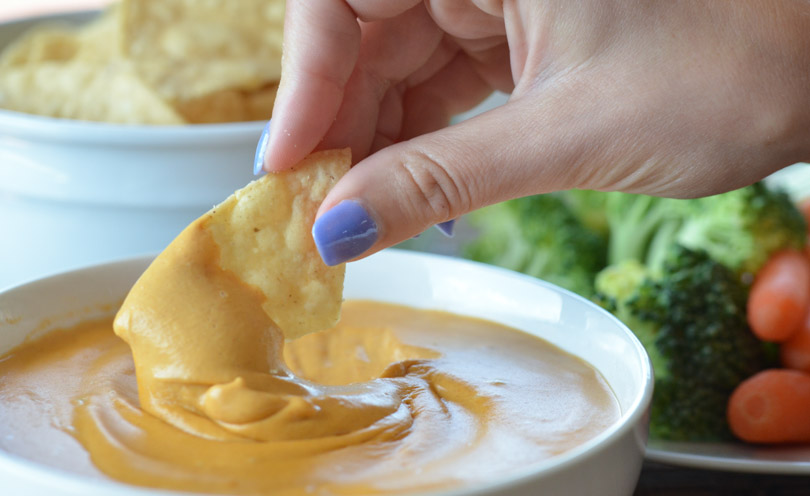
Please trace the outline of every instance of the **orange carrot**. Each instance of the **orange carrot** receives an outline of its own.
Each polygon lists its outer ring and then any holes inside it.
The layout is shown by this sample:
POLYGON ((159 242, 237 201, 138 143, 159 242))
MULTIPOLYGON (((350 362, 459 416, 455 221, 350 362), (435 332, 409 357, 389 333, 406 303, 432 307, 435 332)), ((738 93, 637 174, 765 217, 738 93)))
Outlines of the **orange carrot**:
POLYGON ((784 250, 773 255, 755 277, 747 304, 747 312, 748 322, 753 332, 764 341, 782 342, 788 339, 798 330, 810 305, 810 260, 803 253, 793 250, 784 250))
POLYGON ((742 382, 731 395, 727 410, 728 421, 733 433, 742 440, 754 443, 799 443, 810 442, 810 374, 798 371, 782 369, 772 369, 763 371, 742 382))
MULTIPOLYGON (((805 256, 810 260, 810 233, 808 233, 805 244, 804 251, 805 256)), ((810 222, 807 224, 810 226, 810 222)), ((808 230, 810 230, 809 226, 808 230)))
POLYGON ((780 360, 783 367, 810 373, 810 311, 807 311, 801 326, 791 337, 780 345, 780 360))

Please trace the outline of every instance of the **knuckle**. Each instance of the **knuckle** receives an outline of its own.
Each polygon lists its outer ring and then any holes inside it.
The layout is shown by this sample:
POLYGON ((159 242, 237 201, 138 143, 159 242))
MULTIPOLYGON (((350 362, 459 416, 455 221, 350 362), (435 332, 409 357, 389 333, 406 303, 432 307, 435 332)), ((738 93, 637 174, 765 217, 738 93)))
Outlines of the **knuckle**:
POLYGON ((408 182, 412 192, 411 197, 412 201, 411 210, 415 212, 421 212, 425 211, 425 204, 429 208, 427 213, 431 216, 431 221, 442 221, 457 217, 469 203, 469 195, 464 186, 438 158, 425 151, 408 151, 399 163, 402 172, 408 182))

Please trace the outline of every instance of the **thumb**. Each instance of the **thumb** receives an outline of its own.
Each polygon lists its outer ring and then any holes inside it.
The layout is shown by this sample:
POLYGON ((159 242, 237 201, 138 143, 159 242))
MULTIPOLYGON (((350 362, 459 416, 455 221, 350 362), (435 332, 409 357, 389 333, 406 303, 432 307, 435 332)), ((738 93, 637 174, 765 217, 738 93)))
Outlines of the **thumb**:
POLYGON ((541 103, 525 97, 453 126, 384 148, 358 163, 335 186, 321 205, 313 230, 313 237, 323 259, 330 266, 363 257, 417 235, 433 225, 454 219, 472 210, 507 199, 578 186, 573 165, 582 162, 590 143, 587 135, 600 132, 597 122, 577 118, 576 107, 546 94, 541 103), (554 110, 568 108, 568 116, 554 110))

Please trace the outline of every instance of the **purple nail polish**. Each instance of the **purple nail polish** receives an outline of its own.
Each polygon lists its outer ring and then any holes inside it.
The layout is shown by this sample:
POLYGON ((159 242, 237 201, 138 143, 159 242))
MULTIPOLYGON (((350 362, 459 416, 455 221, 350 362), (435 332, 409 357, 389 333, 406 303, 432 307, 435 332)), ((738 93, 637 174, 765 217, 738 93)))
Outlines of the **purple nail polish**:
POLYGON ((453 233, 454 229, 455 219, 444 222, 435 225, 436 228, 442 232, 445 236, 449 237, 453 237, 453 233))
POLYGON ((263 167, 265 154, 269 140, 269 135, 270 121, 268 121, 265 126, 259 140, 255 154, 253 171, 254 175, 260 175, 263 171, 263 167))
POLYGON ((378 237, 377 225, 368 213, 359 202, 352 200, 344 200, 322 215, 314 223, 312 233, 315 243, 322 258, 327 265, 334 266, 352 259, 366 251, 375 243, 378 237))

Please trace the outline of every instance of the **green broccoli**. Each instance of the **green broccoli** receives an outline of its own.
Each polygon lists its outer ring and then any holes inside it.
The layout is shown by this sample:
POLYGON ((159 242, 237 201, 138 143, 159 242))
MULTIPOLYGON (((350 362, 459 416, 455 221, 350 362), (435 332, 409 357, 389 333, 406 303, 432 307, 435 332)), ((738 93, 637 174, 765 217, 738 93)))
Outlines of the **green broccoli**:
POLYGON ((768 348, 755 337, 747 326, 745 308, 748 290, 734 272, 705 252, 672 245, 663 260, 660 270, 654 272, 636 261, 626 261, 603 270, 596 279, 597 300, 623 320, 638 336, 649 352, 655 372, 655 392, 651 412, 651 436, 673 440, 722 440, 730 436, 725 420, 725 405, 734 387, 743 380, 769 365, 768 348))
POLYGON ((641 195, 612 192, 613 193, 602 193, 606 196, 604 209, 609 231, 609 239, 607 261, 611 265, 627 260, 635 260, 656 269, 660 266, 663 256, 671 245, 674 237, 685 220, 683 200, 677 200, 641 195))
POLYGON ((691 200, 670 199, 630 194, 575 190, 526 198, 494 206, 472 216, 472 222, 482 230, 482 236, 467 249, 466 255, 480 261, 493 263, 540 277, 591 298, 606 307, 634 331, 650 355, 656 374, 656 388, 652 408, 652 436, 664 439, 687 440, 726 439, 729 435, 725 420, 725 407, 729 394, 740 381, 774 362, 774 346, 760 343, 749 330, 746 317, 747 285, 753 275, 775 251, 788 248, 801 249, 805 244, 806 223, 787 195, 758 184, 720 195, 691 200))
POLYGON ((715 196, 681 202, 686 205, 686 220, 678 232, 675 241, 683 246, 707 251, 712 258, 724 264, 738 274, 755 274, 775 251, 790 248, 799 250, 803 248, 806 240, 806 225, 803 217, 786 193, 769 188, 761 182, 751 186, 715 196))
POLYGON ((806 235, 806 224, 801 214, 785 193, 770 189, 762 183, 756 184, 727 193, 691 200, 681 200, 620 193, 605 193, 604 213, 609 229, 608 263, 613 264, 630 259, 639 261, 655 270, 659 269, 670 247, 674 244, 708 252, 712 259, 719 261, 739 275, 754 274, 775 251, 788 248, 803 249, 806 235))
POLYGON ((556 193, 562 202, 583 225, 607 240, 609 233, 609 228, 605 208, 606 199, 609 195, 603 192, 590 190, 573 189, 556 193))
POLYGON ((593 295, 593 284, 596 273, 604 267, 606 249, 603 237, 583 225, 568 209, 559 197, 552 195, 537 195, 490 206, 473 213, 469 218, 471 224, 480 231, 478 238, 466 247, 464 255, 468 258, 508 268, 541 278, 587 297, 593 295))

